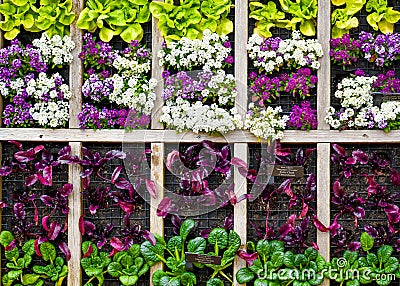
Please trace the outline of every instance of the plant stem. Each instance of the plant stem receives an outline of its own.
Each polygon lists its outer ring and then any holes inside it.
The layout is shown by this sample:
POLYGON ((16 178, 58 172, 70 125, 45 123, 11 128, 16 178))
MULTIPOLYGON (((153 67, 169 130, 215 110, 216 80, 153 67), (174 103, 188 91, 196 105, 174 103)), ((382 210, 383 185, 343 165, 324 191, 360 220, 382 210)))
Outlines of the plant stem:
MULTIPOLYGON (((85 284, 86 285, 96 278, 96 276, 92 276, 85 284)), ((107 270, 101 273, 103 274, 103 275, 108 272, 107 271, 107 270)))
POLYGON ((231 283, 233 283, 232 279, 229 278, 223 271, 219 271, 219 275, 220 274, 224 277, 231 283))

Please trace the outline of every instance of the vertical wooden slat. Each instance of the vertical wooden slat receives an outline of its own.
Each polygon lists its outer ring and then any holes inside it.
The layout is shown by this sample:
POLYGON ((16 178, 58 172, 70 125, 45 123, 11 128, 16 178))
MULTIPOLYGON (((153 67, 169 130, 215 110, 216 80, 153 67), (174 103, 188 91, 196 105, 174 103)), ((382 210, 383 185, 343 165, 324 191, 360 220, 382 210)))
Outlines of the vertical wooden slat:
MULTIPOLYGON (((82 238, 79 229, 79 219, 82 213, 81 183, 80 175, 81 169, 79 165, 69 165, 69 183, 73 184, 73 190, 69 197, 69 205, 70 211, 68 215, 68 243, 71 253, 71 258, 68 262, 68 266, 69 270, 68 275, 68 286, 72 286, 83 285, 80 265, 81 253, 81 246, 82 238)), ((78 142, 71 142, 71 153, 80 157, 82 157, 82 143, 78 142)))
MULTIPOLYGON (((330 143, 321 143, 317 145, 317 215, 320 220, 324 225, 329 226, 330 224, 330 159, 330 143)), ((328 232, 324 233, 319 231, 317 233, 317 242, 319 247, 319 251, 322 256, 328 261, 330 257, 330 233, 328 232)), ((325 280, 323 286, 329 286, 329 281, 325 280)))
POLYGON ((237 1, 235 8, 235 23, 234 27, 235 39, 235 79, 236 77, 238 95, 235 101, 235 106, 239 113, 244 120, 247 109, 248 94, 247 79, 247 67, 248 63, 247 50, 248 26, 248 16, 247 1, 237 1))
POLYGON ((326 130, 330 129, 329 125, 325 123, 324 118, 326 115, 326 110, 330 104, 330 80, 331 76, 330 65, 329 49, 330 45, 330 27, 331 23, 330 21, 331 15, 330 10, 331 0, 318 0, 318 18, 317 35, 318 39, 321 44, 323 49, 324 55, 320 60, 321 67, 318 71, 317 100, 318 129, 326 130))
MULTIPOLYGON (((150 232, 157 234, 164 237, 164 223, 163 218, 157 216, 157 206, 161 201, 163 197, 164 175, 164 144, 160 143, 152 143, 151 146, 152 151, 151 158, 151 178, 156 184, 157 198, 151 198, 150 207, 150 232)), ((163 270, 163 263, 158 263, 150 268, 150 278, 156 270, 163 270)), ((151 285, 153 285, 151 279, 151 285)))
POLYGON ((72 94, 70 101, 70 111, 69 128, 78 128, 79 124, 78 115, 82 108, 82 100, 81 89, 83 82, 83 68, 82 61, 77 57, 82 50, 83 41, 82 39, 83 31, 76 27, 76 21, 78 17, 84 6, 83 0, 73 0, 73 10, 76 16, 75 22, 70 26, 71 37, 75 44, 75 48, 72 52, 73 60, 70 66, 69 77, 70 87, 72 94))
MULTIPOLYGON (((234 206, 234 230, 238 233, 240 237, 242 242, 241 249, 246 250, 247 234, 247 200, 244 200, 234 206)), ((234 169, 234 175, 235 193, 237 197, 247 193, 247 180, 239 173, 237 168, 234 169)), ((246 143, 235 143, 234 146, 234 156, 239 158, 247 163, 248 159, 248 148, 246 143)), ((234 285, 236 286, 240 285, 236 280, 236 272, 240 269, 246 266, 246 262, 236 256, 235 258, 233 270, 234 278, 233 276, 234 285)))
MULTIPOLYGON (((163 41, 164 41, 160 31, 158 28, 158 20, 153 17, 152 20, 152 77, 156 79, 158 82, 156 89, 156 98, 153 109, 152 113, 151 128, 154 129, 163 129, 163 125, 159 121, 160 116, 161 118, 162 112, 163 101, 162 96, 163 85, 162 72, 163 68, 159 66, 159 62, 157 56, 159 50, 161 49, 163 41)), ((161 0, 152 0, 156 1, 163 2, 161 0)))

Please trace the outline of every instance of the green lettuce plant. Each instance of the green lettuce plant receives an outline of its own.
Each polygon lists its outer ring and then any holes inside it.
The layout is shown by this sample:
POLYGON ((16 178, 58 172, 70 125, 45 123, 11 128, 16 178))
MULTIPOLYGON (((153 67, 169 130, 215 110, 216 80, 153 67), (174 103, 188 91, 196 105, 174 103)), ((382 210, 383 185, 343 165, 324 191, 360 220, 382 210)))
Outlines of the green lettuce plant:
POLYGON ((44 285, 46 279, 53 282, 55 286, 61 286, 64 279, 67 275, 68 269, 62 257, 57 257, 54 245, 48 242, 44 242, 37 246, 34 239, 29 240, 23 244, 21 250, 16 246, 13 234, 8 231, 2 231, 0 234, 0 243, 5 249, 4 255, 7 261, 6 265, 2 268, 8 272, 2 274, 2 284, 5 286, 18 285, 39 286, 44 285), (47 265, 31 265, 34 257, 35 253, 41 256, 44 261, 47 262, 47 265))
POLYGON ((75 20, 75 15, 72 11, 72 0, 59 1, 40 0, 38 7, 36 7, 36 0, 4 0, 2 4, 0 4, 0 13, 5 18, 0 23, 0 29, 5 32, 4 37, 8 40, 14 39, 20 33, 21 25, 24 30, 31 32, 45 31, 50 37, 55 34, 62 36, 68 34, 69 34, 69 25, 75 20))
MULTIPOLYGON (((255 250, 258 256, 248 267, 240 269, 236 275, 236 279, 240 284, 254 281, 254 285, 264 286, 269 285, 277 286, 282 285, 299 285, 303 286, 320 285, 323 283, 324 279, 322 272, 326 267, 326 263, 323 257, 313 248, 307 248, 303 253, 295 254, 289 250, 285 252, 285 248, 283 242, 274 240, 272 241, 264 240, 260 240, 255 247, 255 250)), ((253 250, 254 247, 251 242, 248 247, 253 250)))
POLYGON ((270 29, 274 27, 285 28, 290 29, 291 25, 289 20, 285 19, 285 13, 278 10, 275 3, 270 1, 266 4, 258 2, 249 2, 250 12, 249 17, 254 19, 257 21, 255 26, 254 33, 255 33, 265 38, 268 38, 272 36, 270 29))
POLYGON ((140 41, 143 37, 144 32, 141 24, 148 22, 150 19, 150 13, 148 0, 122 0, 118 1, 104 0, 87 0, 85 9, 82 10, 77 21, 77 27, 90 32, 94 32, 98 27, 100 39, 105 42, 109 42, 115 35, 119 35, 125 42, 130 42, 134 40, 140 41))
MULTIPOLYGON (((208 253, 208 255, 215 256, 222 256, 221 265, 207 264, 205 266, 212 269, 213 273, 211 277, 207 282, 207 286, 215 286, 224 285, 224 282, 219 278, 215 276, 219 275, 227 279, 230 283, 234 283, 233 282, 229 274, 225 273, 224 270, 231 266, 238 250, 241 244, 241 240, 238 234, 231 229, 229 233, 223 228, 214 228, 210 233, 208 239, 207 237, 208 244, 212 247, 213 251, 208 253)), ((196 264, 196 266, 202 268, 203 265, 196 264)))
POLYGON ((370 13, 367 17, 367 21, 372 28, 376 31, 379 29, 383 33, 393 33, 394 29, 394 24, 400 20, 400 12, 393 9, 393 7, 387 7, 387 0, 369 0, 366 6, 366 10, 370 13))
POLYGON ((227 35, 233 31, 233 22, 227 18, 230 11, 232 4, 231 0, 207 0, 203 1, 197 0, 180 0, 180 5, 174 5, 174 0, 167 0, 164 2, 154 2, 150 3, 150 10, 153 16, 158 19, 158 26, 166 42, 177 41, 182 37, 186 37, 190 39, 202 38, 202 32, 207 29, 220 35, 227 35))
POLYGON ((104 276, 107 272, 107 267, 111 262, 111 258, 109 258, 107 252, 100 252, 95 244, 89 241, 82 242, 82 249, 83 257, 81 260, 81 265, 86 274, 90 279, 83 285, 88 286, 92 286, 96 285, 92 281, 97 278, 98 285, 103 285, 104 280, 104 276))
POLYGON ((191 272, 186 270, 185 249, 186 248, 188 252, 199 254, 203 254, 206 247, 206 240, 201 237, 197 237, 189 241, 185 247, 187 238, 189 234, 195 227, 195 221, 188 219, 182 222, 180 229, 180 235, 172 237, 166 242, 162 237, 155 235, 156 239, 156 244, 154 245, 149 241, 142 242, 141 249, 142 255, 150 266, 159 262, 163 262, 169 270, 163 271, 159 270, 154 273, 152 277, 153 285, 158 286, 172 285, 177 286, 181 285, 188 286, 196 285, 197 279, 195 275, 191 272))
POLYGON ((351 252, 346 250, 341 258, 333 258, 331 262, 327 263, 327 267, 330 271, 325 272, 326 277, 334 280, 342 285, 351 286, 358 286, 368 284, 374 282, 378 285, 383 286, 387 286, 392 282, 394 277, 400 278, 399 262, 397 258, 392 256, 393 252, 393 247, 388 245, 384 245, 377 249, 376 253, 372 252, 371 251, 374 245, 374 239, 368 234, 365 231, 361 236, 360 241, 360 245, 366 256, 360 258, 358 250, 351 252), (333 273, 343 273, 346 275, 330 275, 333 273))
POLYGON ((332 31, 332 38, 339 38, 348 33, 350 29, 358 27, 359 23, 358 19, 354 15, 359 11, 360 11, 365 4, 367 0, 351 0, 347 1, 343 0, 332 0, 332 4, 336 6, 340 6, 346 4, 345 8, 341 8, 335 9, 332 13, 331 17, 332 31))
POLYGON ((149 264, 146 263, 144 259, 141 255, 140 249, 140 245, 134 243, 131 248, 126 251, 116 253, 113 257, 113 262, 110 263, 107 268, 108 273, 113 277, 118 278, 122 285, 135 285, 138 279, 149 271, 149 264))
POLYGON ((318 0, 301 0, 303 1, 296 0, 295 2, 288 0, 279 0, 283 11, 292 15, 292 19, 290 21, 293 30, 295 30, 298 23, 299 25, 299 29, 302 34, 308 36, 314 36, 316 33, 316 20, 318 12, 318 0))

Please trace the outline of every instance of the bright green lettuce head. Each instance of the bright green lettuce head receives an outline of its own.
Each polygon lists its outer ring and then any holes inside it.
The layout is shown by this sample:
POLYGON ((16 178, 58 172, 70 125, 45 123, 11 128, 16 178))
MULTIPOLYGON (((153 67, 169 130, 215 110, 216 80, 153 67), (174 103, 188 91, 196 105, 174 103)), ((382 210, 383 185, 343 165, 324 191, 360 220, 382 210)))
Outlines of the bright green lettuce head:
POLYGON ((393 33, 394 29, 394 24, 400 20, 400 12, 392 9, 394 7, 387 7, 387 0, 369 0, 366 6, 367 12, 372 12, 367 17, 367 21, 373 29, 377 31, 379 29, 383 33, 393 33))
POLYGON ((115 35, 119 35, 125 42, 130 42, 134 40, 140 41, 143 37, 144 32, 141 24, 150 21, 150 12, 148 0, 123 0, 119 1, 103 0, 86 0, 86 9, 83 9, 79 16, 77 23, 78 28, 92 32, 99 29, 99 36, 102 41, 109 42, 115 35))
POLYGON ((272 36, 270 29, 274 27, 278 27, 290 29, 291 28, 289 20, 285 20, 285 16, 284 12, 278 10, 275 3, 270 0, 267 4, 263 4, 259 2, 250 2, 249 6, 250 8, 250 12, 249 17, 257 20, 256 26, 253 32, 265 38, 268 38, 272 36))
POLYGON ((279 0, 283 11, 292 15, 291 23, 292 29, 295 29, 298 22, 300 25, 299 29, 302 34, 308 36, 314 36, 316 33, 316 21, 318 10, 318 0, 307 0, 297 1, 293 2, 289 0, 279 0))
POLYGON ((365 4, 367 0, 352 0, 348 1, 336 0, 332 0, 332 3, 337 6, 345 4, 347 5, 343 8, 334 10, 331 15, 332 31, 332 38, 338 38, 345 34, 349 33, 350 29, 358 27, 359 23, 358 19, 353 15, 360 11, 365 4))

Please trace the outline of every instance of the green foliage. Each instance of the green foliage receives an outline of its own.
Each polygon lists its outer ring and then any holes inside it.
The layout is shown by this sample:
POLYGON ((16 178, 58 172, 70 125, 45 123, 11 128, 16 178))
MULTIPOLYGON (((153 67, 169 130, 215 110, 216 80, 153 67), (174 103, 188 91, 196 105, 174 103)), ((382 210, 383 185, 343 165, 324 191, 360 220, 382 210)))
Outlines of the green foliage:
MULTIPOLYGON (((143 242, 140 248, 142 254, 149 266, 161 261, 170 269, 167 271, 157 271, 153 274, 152 278, 154 286, 177 285, 196 285, 197 281, 196 276, 192 273, 186 270, 185 250, 186 242, 188 236, 195 226, 195 222, 190 219, 186 219, 182 224, 180 228, 180 235, 172 237, 166 243, 163 238, 156 236, 156 245, 153 246, 149 241, 143 242)), ((206 246, 206 242, 204 238, 198 237, 187 242, 187 249, 191 252, 199 254, 203 254, 206 246)))
POLYGON ((288 0, 279 0, 279 1, 284 12, 292 15, 292 19, 290 21, 293 31, 299 23, 300 32, 304 35, 309 36, 314 36, 316 33, 316 20, 318 12, 318 0, 309 0, 295 1, 295 2, 288 0))
POLYGON ((100 252, 95 244, 89 241, 82 242, 82 252, 84 257, 81 260, 81 265, 86 274, 90 277, 89 281, 85 285, 90 286, 88 285, 94 285, 90 282, 96 278, 98 281, 98 285, 102 285, 104 281, 104 275, 107 271, 107 268, 111 262, 111 260, 108 256, 108 252, 100 252))
POLYGON ((257 20, 254 32, 255 33, 265 38, 268 38, 272 36, 270 29, 274 27, 284 28, 291 29, 290 21, 285 18, 285 13, 278 10, 275 3, 270 1, 266 4, 258 2, 250 2, 249 6, 250 8, 250 12, 249 17, 257 20))
POLYGON ((207 264, 206 263, 206 267, 210 268, 214 271, 210 279, 208 280, 207 285, 211 286, 215 286, 224 285, 223 281, 214 276, 220 275, 221 277, 225 277, 228 281, 232 283, 232 278, 231 280, 230 274, 224 272, 224 270, 231 266, 238 250, 240 248, 241 242, 240 238, 238 234, 232 230, 228 233, 225 229, 221 228, 214 228, 210 233, 208 238, 208 242, 214 250, 213 252, 209 252, 208 255, 215 256, 222 256, 221 265, 207 264))
MULTIPOLYGON (((31 265, 35 251, 34 245, 35 240, 31 239, 24 243, 19 250, 17 246, 11 250, 5 251, 5 256, 8 262, 6 264, 4 268, 7 272, 3 274, 2 281, 3 285, 7 286, 16 285, 21 285, 40 286, 44 284, 45 280, 50 280, 57 286, 61 285, 68 272, 68 268, 64 263, 64 259, 61 257, 56 257, 55 246, 48 242, 44 242, 38 246, 42 255, 42 259, 49 264, 43 266, 39 265, 31 265), (27 273, 31 271, 34 273, 27 273)), ((0 243, 5 247, 9 245, 14 239, 14 237, 10 231, 2 231, 0 234, 0 243)))
POLYGON ((148 272, 149 268, 149 264, 145 262, 144 258, 141 256, 140 245, 134 244, 130 249, 126 251, 120 252, 114 255, 113 260, 108 266, 107 269, 108 273, 113 277, 118 278, 122 285, 134 285, 138 280, 141 276, 148 272))
POLYGON ((326 263, 323 257, 313 248, 307 248, 303 253, 295 254, 290 251, 286 251, 282 242, 277 241, 259 240, 255 249, 258 254, 258 258, 254 261, 252 266, 240 269, 236 275, 236 279, 240 284, 254 281, 254 285, 272 285, 276 286, 283 285, 302 285, 306 286, 315 285, 321 285, 324 280, 322 273, 326 267, 326 263))
POLYGON ((14 39, 20 33, 21 25, 24 30, 31 32, 45 31, 48 35, 50 37, 56 34, 61 36, 69 34, 69 25, 75 20, 75 15, 72 11, 72 0, 66 0, 62 2, 59 0, 41 0, 38 4, 36 0, 4 0, 0 6, 0 13, 4 18, 0 23, 0 29, 5 32, 4 37, 9 40, 14 39))
POLYGON ((400 12, 392 9, 394 7, 387 7, 387 0, 368 0, 366 7, 367 12, 371 13, 367 17, 367 21, 372 28, 376 31, 379 29, 382 33, 393 33, 394 29, 394 24, 400 20, 400 12))
POLYGON ((167 42, 174 41, 179 41, 180 37, 185 37, 192 39, 202 38, 202 34, 205 29, 208 29, 212 32, 222 36, 229 34, 233 31, 233 23, 227 17, 232 6, 231 0, 206 0, 202 1, 198 0, 180 0, 180 5, 174 5, 174 0, 167 0, 164 2, 154 2, 150 3, 150 10, 153 16, 158 19, 158 26, 163 36, 167 42))
POLYGON ((103 0, 87 0, 85 9, 82 10, 77 21, 77 27, 90 32, 94 32, 98 27, 100 39, 105 42, 109 42, 115 35, 119 35, 125 42, 130 42, 134 40, 140 41, 143 37, 144 32, 141 24, 150 21, 150 13, 148 0, 123 0, 119 1, 103 0))
POLYGON ((345 8, 341 8, 335 9, 332 13, 331 17, 332 29, 332 38, 340 38, 343 34, 347 34, 351 28, 355 28, 358 27, 359 23, 358 19, 353 15, 360 11, 366 2, 366 0, 360 0, 340 1, 336 0, 331 2, 335 5, 341 5, 346 4, 345 8))

